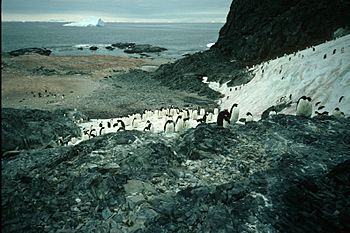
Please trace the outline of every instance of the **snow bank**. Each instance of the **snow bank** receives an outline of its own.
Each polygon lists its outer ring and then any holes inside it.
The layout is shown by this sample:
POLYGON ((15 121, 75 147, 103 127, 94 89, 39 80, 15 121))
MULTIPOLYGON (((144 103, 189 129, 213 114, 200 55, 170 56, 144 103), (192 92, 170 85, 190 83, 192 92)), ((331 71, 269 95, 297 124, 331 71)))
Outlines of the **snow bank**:
POLYGON ((100 18, 95 17, 91 16, 91 17, 84 18, 81 20, 77 22, 67 23, 69 24, 65 24, 62 26, 67 26, 84 27, 93 26, 97 26, 101 27, 104 26, 104 21, 100 18))
POLYGON ((333 111, 337 106, 348 117, 350 114, 350 35, 349 35, 297 52, 247 68, 255 77, 245 85, 228 87, 226 83, 222 85, 214 82, 207 82, 210 88, 220 92, 225 95, 219 102, 221 109, 230 109, 234 103, 238 103, 240 110, 240 118, 245 116, 246 112, 251 112, 256 120, 260 119, 262 112, 271 106, 280 104, 284 102, 292 102, 292 106, 281 112, 294 115, 297 101, 302 95, 311 96, 313 105, 313 116, 320 106, 325 106, 318 112, 328 111, 331 115, 333 111), (314 105, 319 101, 322 102, 317 106, 314 105), (339 102, 341 95, 345 97, 339 102))

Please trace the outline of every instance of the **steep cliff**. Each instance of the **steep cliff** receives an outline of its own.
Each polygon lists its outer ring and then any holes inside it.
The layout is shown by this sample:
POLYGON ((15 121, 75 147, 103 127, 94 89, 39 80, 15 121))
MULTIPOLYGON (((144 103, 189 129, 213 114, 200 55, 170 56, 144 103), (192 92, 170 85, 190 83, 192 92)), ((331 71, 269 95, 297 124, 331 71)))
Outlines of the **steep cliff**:
POLYGON ((178 89, 193 91, 211 97, 215 96, 194 79, 203 76, 209 76, 208 81, 218 81, 222 83, 231 79, 230 86, 244 84, 250 81, 252 77, 245 71, 245 66, 257 64, 263 61, 294 52, 332 39, 336 36, 340 36, 349 33, 350 27, 350 2, 342 0, 271 0, 264 1, 255 0, 233 0, 230 11, 227 17, 227 21, 221 30, 217 43, 208 51, 195 54, 179 60, 172 64, 163 65, 154 75, 165 85, 178 89))
POLYGON ((349 26, 350 22, 350 2, 342 0, 268 0, 264 1, 254 0, 233 0, 231 6, 230 11, 227 17, 227 21, 220 32, 219 38, 213 49, 217 49, 229 57, 234 58, 249 64, 255 64, 268 59, 283 55, 285 53, 291 53, 295 51, 333 39, 334 32, 340 28, 345 28, 349 26))

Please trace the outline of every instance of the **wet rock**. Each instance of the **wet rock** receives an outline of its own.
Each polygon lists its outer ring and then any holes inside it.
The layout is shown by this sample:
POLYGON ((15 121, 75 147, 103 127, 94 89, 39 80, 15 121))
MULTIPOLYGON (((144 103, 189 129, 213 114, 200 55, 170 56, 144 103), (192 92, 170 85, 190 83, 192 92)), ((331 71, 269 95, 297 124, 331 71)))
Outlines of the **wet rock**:
POLYGON ((162 52, 167 50, 168 49, 157 46, 154 46, 147 44, 138 44, 129 47, 123 51, 126 53, 140 53, 138 54, 145 53, 157 53, 162 52))
POLYGON ((20 49, 9 52, 10 55, 13 56, 17 56, 29 54, 34 54, 34 53, 42 55, 49 56, 51 54, 51 50, 50 50, 43 48, 23 48, 25 49, 20 49))
POLYGON ((98 50, 98 47, 96 46, 91 46, 89 49, 93 51, 94 51, 98 50))

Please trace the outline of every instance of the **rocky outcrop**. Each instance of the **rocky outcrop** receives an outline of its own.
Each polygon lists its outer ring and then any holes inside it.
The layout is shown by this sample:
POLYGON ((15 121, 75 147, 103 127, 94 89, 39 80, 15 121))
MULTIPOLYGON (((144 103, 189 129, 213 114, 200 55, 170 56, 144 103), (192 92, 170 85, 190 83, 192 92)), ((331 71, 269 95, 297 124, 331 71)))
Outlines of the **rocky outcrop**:
POLYGON ((140 44, 119 42, 111 45, 111 46, 116 47, 120 49, 124 49, 124 52, 127 53, 131 54, 136 53, 140 54, 145 53, 157 53, 162 52, 167 50, 167 49, 162 47, 150 45, 151 44, 140 44))
POLYGON ((65 147, 26 151, 10 158, 2 158, 2 231, 7 232, 54 232, 62 230, 73 232, 299 232, 349 232, 349 199, 350 123, 349 119, 337 119, 333 117, 307 118, 283 115, 277 115, 267 119, 245 125, 235 125, 228 128, 222 128, 212 124, 202 124, 178 136, 166 136, 136 131, 128 131, 108 134, 85 141, 75 147, 65 147))
POLYGON ((209 81, 216 81, 222 83, 230 80, 234 80, 229 85, 239 85, 243 83, 247 83, 251 79, 251 75, 244 70, 239 62, 235 61, 231 61, 220 53, 213 51, 207 51, 209 52, 198 53, 179 60, 173 63, 163 65, 154 73, 154 77, 165 85, 175 89, 179 89, 198 93, 201 95, 207 96, 211 98, 216 99, 220 97, 220 93, 211 90, 207 85, 202 82, 202 77, 207 76, 209 81))
POLYGON ((17 56, 29 54, 33 54, 36 53, 42 55, 49 56, 51 54, 51 50, 43 48, 23 48, 25 49, 20 49, 9 52, 10 55, 13 56, 17 56))
POLYGON ((11 150, 36 149, 41 148, 58 146, 57 141, 58 137, 64 137, 68 142, 70 138, 80 136, 80 130, 69 116, 73 115, 68 112, 60 110, 53 112, 38 110, 23 110, 7 108, 2 108, 1 121, 2 135, 1 140, 2 138, 1 147, 3 152, 11 150))
POLYGON ((242 61, 249 64, 255 64, 265 60, 300 50, 313 45, 319 44, 332 39, 336 30, 350 25, 350 4, 348 1, 336 0, 298 0, 291 1, 273 0, 262 1, 256 0, 244 1, 246 0, 233 0, 231 6, 226 22, 220 32, 219 39, 212 49, 216 49, 231 57, 242 61))

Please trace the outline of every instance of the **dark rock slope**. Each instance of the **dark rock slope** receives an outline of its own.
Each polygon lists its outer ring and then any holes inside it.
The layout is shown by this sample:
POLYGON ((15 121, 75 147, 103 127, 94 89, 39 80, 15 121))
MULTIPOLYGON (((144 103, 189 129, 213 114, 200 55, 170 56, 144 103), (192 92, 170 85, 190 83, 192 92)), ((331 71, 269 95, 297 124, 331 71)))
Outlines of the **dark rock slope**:
POLYGON ((9 151, 9 150, 34 149, 56 146, 58 137, 62 137, 68 141, 72 137, 80 136, 80 130, 74 123, 72 118, 74 114, 80 117, 87 118, 84 116, 79 116, 79 114, 74 112, 58 110, 53 112, 38 110, 23 110, 8 108, 1 108, 1 144, 2 152, 9 151))
POLYGON ((268 0, 264 1, 256 0, 233 0, 231 6, 230 11, 227 17, 227 22, 221 30, 219 38, 213 49, 217 49, 230 56, 250 64, 255 64, 265 60, 306 48, 306 47, 322 43, 327 40, 333 39, 333 33, 338 29, 343 27, 350 26, 350 2, 341 0, 268 0))
POLYGON ((271 118, 245 125, 235 125, 227 129, 211 124, 203 124, 178 136, 152 134, 135 131, 128 131, 104 135, 71 147, 51 148, 40 150, 25 151, 16 156, 2 159, 2 232, 224 232, 327 232, 342 233, 349 232, 350 202, 349 196, 350 188, 350 119, 337 119, 330 117, 315 118, 311 119, 293 116, 278 115, 271 118))

